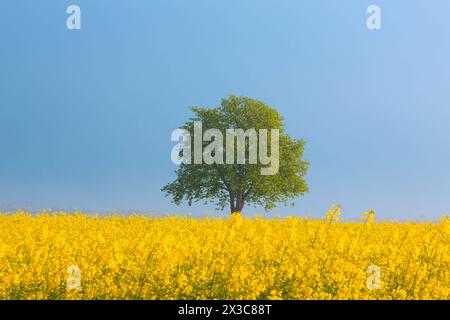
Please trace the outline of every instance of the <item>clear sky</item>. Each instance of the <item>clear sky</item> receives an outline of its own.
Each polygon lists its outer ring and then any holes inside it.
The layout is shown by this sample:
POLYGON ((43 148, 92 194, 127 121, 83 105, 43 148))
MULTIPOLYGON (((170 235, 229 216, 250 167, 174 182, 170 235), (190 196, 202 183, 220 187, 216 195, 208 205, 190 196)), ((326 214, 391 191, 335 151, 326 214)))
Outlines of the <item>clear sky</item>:
MULTIPOLYGON (((375 209, 379 219, 427 219, 450 213, 450 4, 449 0, 417 1, 355 0, 351 1, 177 0, 139 0, 106 1, 71 0, 33 1, 2 1, 0 16, 0 206, 4 210, 18 207, 34 209, 46 208, 98 210, 111 209, 204 214, 213 210, 213 206, 175 206, 159 192, 161 187, 175 178, 170 152, 174 144, 169 135, 190 116, 190 106, 215 106, 228 94, 244 95, 259 99, 276 108, 285 116, 287 132, 292 136, 306 140, 305 158, 312 162, 307 178, 311 191, 293 207, 278 206, 274 211, 286 215, 305 215, 321 217, 332 204, 342 204, 344 218, 356 218, 366 209, 375 209), (382 14, 382 31, 369 31, 366 27, 366 7, 371 4, 380 5, 382 14), (71 4, 80 5, 82 14, 82 30, 66 29, 66 7, 71 4)), ((246 208, 249 215, 261 209, 246 208)))

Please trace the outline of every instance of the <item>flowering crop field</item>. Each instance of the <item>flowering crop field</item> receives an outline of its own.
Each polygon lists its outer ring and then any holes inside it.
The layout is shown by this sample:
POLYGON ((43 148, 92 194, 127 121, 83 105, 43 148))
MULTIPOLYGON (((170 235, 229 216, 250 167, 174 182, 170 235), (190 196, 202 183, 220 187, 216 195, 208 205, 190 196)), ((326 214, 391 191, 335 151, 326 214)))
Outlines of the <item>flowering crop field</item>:
POLYGON ((367 212, 361 222, 338 222, 339 209, 332 209, 322 221, 296 217, 265 219, 259 217, 243 218, 236 214, 228 218, 150 217, 141 215, 113 216, 86 215, 78 212, 72 214, 43 212, 32 215, 21 212, 0 214, 0 299, 450 299, 450 221, 444 217, 439 222, 419 223, 374 222, 373 212, 367 212))

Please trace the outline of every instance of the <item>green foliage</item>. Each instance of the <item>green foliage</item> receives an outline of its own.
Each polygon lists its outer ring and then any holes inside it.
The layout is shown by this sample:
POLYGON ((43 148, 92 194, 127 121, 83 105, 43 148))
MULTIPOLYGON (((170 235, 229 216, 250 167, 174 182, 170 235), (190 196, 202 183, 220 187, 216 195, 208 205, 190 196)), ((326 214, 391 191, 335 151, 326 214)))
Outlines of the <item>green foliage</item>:
MULTIPOLYGON (((176 173, 177 179, 161 189, 167 196, 171 196, 175 204, 179 204, 183 201, 187 201, 189 205, 197 201, 203 200, 207 203, 214 202, 218 209, 222 209, 229 204, 231 212, 240 212, 245 204, 260 205, 267 210, 271 209, 278 203, 287 204, 289 200, 303 195, 308 189, 305 178, 309 162, 302 160, 304 149, 304 141, 291 138, 284 132, 283 118, 275 109, 268 106, 259 100, 231 95, 222 101, 220 106, 215 108, 192 107, 195 116, 182 127, 187 130, 193 135, 193 121, 203 121, 203 132, 210 128, 215 128, 220 130, 225 137, 226 129, 275 129, 279 129, 279 172, 274 175, 261 175, 260 169, 267 166, 260 164, 181 164, 176 173)), ((204 147, 211 142, 203 142, 204 147)), ((246 148, 247 156, 248 160, 248 148, 246 148)))

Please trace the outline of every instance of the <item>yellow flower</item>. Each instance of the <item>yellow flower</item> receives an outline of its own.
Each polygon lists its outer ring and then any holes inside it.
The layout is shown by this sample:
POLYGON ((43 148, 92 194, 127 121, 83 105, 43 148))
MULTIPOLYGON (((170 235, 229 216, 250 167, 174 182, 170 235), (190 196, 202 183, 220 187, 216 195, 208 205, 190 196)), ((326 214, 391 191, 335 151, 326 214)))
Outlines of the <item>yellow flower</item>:
POLYGON ((363 222, 364 220, 367 224, 371 224, 375 223, 375 212, 373 210, 369 210, 369 211, 363 213, 363 222))
POLYGON ((325 220, 326 221, 330 223, 339 221, 341 212, 341 207, 339 206, 332 206, 326 215, 325 220))
POLYGON ((306 219, 297 217, 265 219, 258 215, 252 219, 235 212, 229 219, 217 218, 197 219, 192 216, 147 217, 134 214, 129 216, 109 215, 90 215, 79 212, 69 213, 47 210, 35 215, 21 211, 11 214, 0 214, 0 299, 450 299, 450 219, 444 216, 438 223, 433 221, 419 223, 375 222, 373 210, 366 211, 361 222, 340 222, 341 208, 334 206, 322 220, 306 219))

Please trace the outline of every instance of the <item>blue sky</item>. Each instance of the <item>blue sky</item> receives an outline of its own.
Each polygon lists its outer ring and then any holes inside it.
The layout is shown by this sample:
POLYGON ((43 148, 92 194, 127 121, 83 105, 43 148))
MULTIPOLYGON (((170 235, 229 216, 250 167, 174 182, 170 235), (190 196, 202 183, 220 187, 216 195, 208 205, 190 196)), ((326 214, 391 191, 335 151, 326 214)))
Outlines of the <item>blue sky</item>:
MULTIPOLYGON (((333 204, 342 204, 344 218, 357 218, 364 210, 375 209, 379 219, 427 219, 450 213, 450 89, 450 27, 449 20, 450 4, 447 0, 433 1, 312 1, 170 0, 136 1, 77 0, 30 1, 17 0, 4 2, 0 11, 0 122, 0 208, 7 209, 19 207, 34 209, 46 208, 98 210, 111 209, 204 214, 213 210, 213 206, 175 206, 159 192, 161 187, 175 178, 170 154, 173 144, 169 134, 189 117, 191 106, 215 106, 228 94, 244 95, 259 99, 276 108, 285 116, 288 134, 306 140, 305 158, 311 162, 308 178, 310 192, 293 207, 277 207, 273 213, 319 217, 333 204), (371 4, 380 5, 382 13, 382 31, 369 31, 366 27, 366 7, 371 4), (80 5, 82 13, 82 30, 66 29, 66 8, 71 4, 80 5)), ((248 214, 261 210, 247 207, 248 214)))

